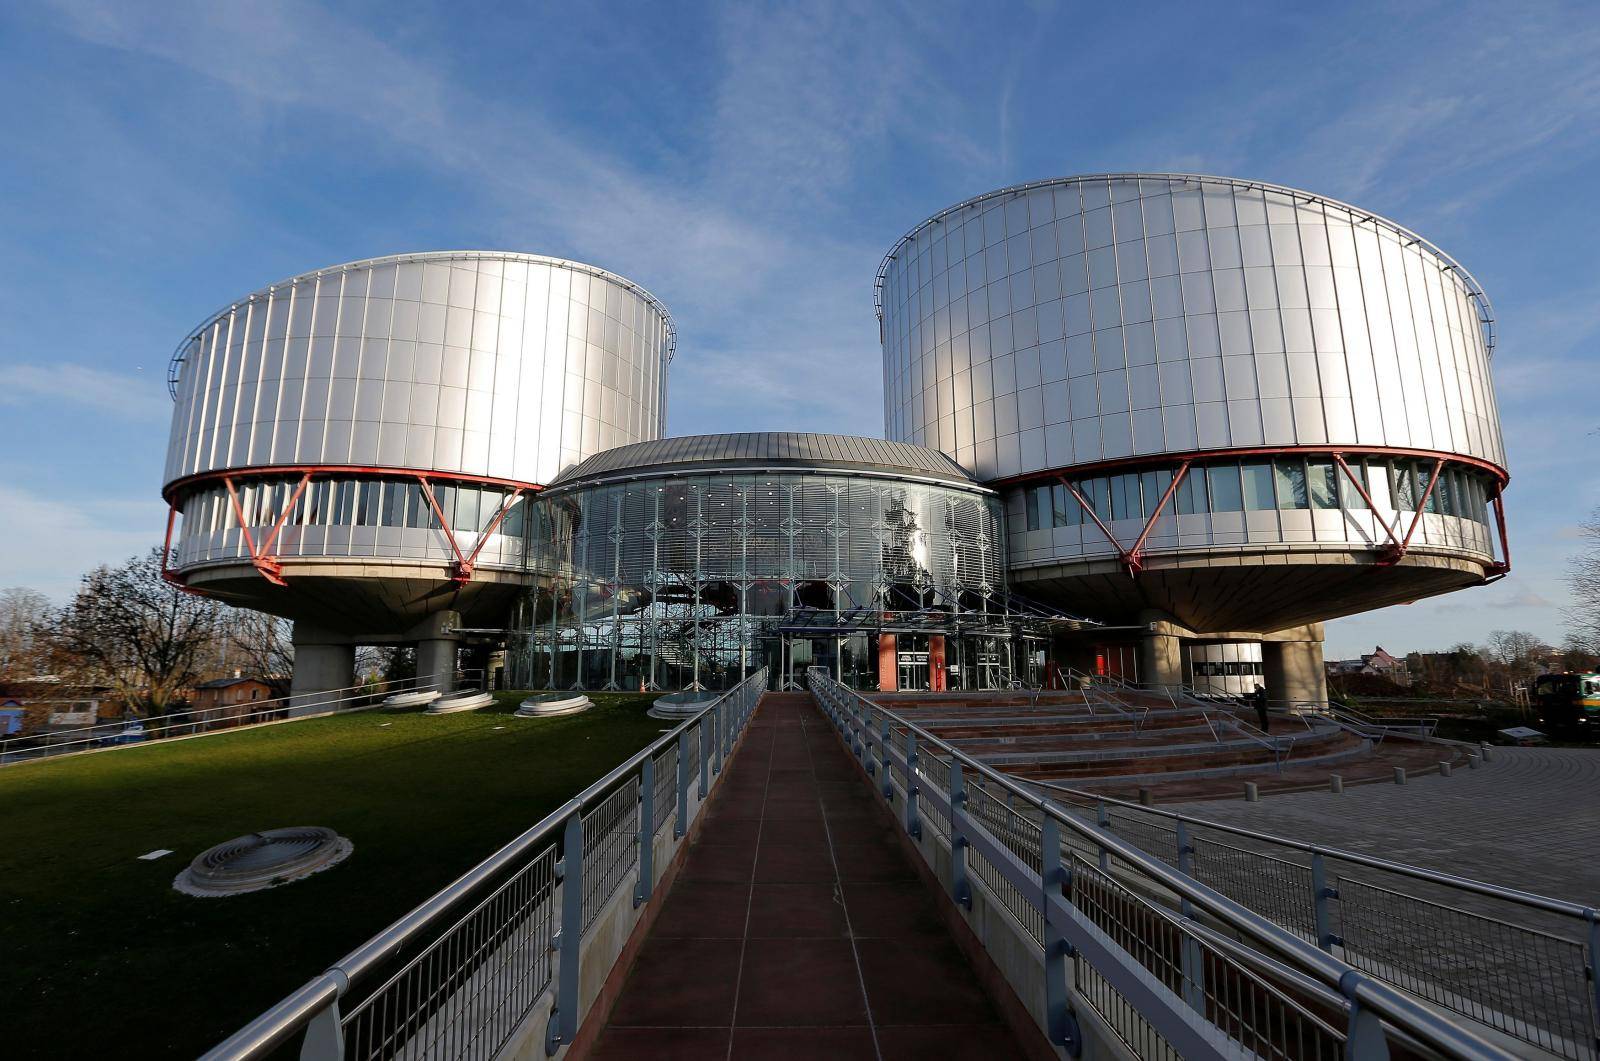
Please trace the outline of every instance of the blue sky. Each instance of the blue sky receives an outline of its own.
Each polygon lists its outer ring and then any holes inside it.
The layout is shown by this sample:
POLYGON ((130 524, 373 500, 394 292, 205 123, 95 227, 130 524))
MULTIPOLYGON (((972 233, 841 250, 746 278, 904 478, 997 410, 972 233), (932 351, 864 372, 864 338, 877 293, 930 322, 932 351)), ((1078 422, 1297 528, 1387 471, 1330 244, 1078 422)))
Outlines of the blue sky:
POLYGON ((1577 524, 1599 501, 1600 213, 1594 208, 1600 146, 1600 9, 1591 3, 1220 4, 830 5, 530 5, 471 15, 466 5, 63 2, 0 6, 0 63, 8 87, 0 175, 0 582, 64 596, 87 565, 121 558, 158 540, 165 512, 158 495, 168 413, 163 371, 174 344, 210 310, 266 283, 310 268, 392 252, 464 247, 506 248, 583 259, 633 278, 667 301, 680 327, 668 430, 799 429, 882 434, 879 358, 870 287, 880 257, 903 231, 945 205, 1005 184, 1069 173, 1142 170, 1220 173, 1293 185, 1369 207, 1425 234, 1472 269, 1494 299, 1501 337, 1494 368, 1514 480, 1508 496, 1515 574, 1497 585, 1329 624, 1329 654, 1437 647, 1517 627, 1560 640, 1566 559, 1579 548, 1577 524))

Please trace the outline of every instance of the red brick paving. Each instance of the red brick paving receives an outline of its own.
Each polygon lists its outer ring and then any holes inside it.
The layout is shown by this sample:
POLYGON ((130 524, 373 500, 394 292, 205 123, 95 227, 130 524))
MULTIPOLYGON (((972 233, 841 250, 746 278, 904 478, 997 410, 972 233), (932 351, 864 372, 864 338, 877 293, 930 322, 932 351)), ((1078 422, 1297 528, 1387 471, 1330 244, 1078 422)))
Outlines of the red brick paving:
POLYGON ((894 827, 810 697, 800 694, 765 696, 708 807, 703 828, 641 949, 591 1056, 598 1059, 985 1058, 1017 1056, 1022 1053, 945 928, 934 902, 896 842, 894 827))

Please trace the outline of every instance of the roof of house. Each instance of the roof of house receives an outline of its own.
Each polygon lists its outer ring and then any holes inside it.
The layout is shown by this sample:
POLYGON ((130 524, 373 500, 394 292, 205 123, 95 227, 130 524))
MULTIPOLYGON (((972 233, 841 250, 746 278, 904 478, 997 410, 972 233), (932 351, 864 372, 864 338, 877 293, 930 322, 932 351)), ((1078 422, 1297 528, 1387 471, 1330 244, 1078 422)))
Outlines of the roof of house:
POLYGON ((264 685, 271 685, 264 679, 253 676, 240 676, 215 679, 200 683, 195 686, 196 690, 205 689, 216 689, 225 688, 244 683, 252 682, 264 685))

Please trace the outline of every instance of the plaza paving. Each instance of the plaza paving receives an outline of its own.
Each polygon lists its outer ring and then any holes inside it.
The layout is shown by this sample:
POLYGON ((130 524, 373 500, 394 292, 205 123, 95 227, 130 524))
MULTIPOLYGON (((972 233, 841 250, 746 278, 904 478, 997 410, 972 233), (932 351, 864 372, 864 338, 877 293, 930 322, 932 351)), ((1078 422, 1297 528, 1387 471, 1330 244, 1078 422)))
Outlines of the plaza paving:
POLYGON ((1473 771, 1458 766, 1450 777, 1431 775, 1412 778, 1407 785, 1377 784, 1349 788, 1342 794, 1314 791, 1268 796, 1255 805, 1242 800, 1165 804, 1163 809, 1416 865, 1589 905, 1600 905, 1600 749, 1499 747, 1492 750, 1492 761, 1473 771))

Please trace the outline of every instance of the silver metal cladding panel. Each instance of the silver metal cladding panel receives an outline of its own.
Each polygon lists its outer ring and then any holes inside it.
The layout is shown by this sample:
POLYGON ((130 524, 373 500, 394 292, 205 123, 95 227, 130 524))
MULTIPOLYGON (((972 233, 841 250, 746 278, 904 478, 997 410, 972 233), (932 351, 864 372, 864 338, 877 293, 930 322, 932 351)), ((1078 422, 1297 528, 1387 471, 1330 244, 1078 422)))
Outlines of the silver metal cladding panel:
POLYGON ((1492 337, 1486 298, 1468 274, 1430 243, 1381 218, 1307 193, 1228 179, 1177 175, 1114 175, 1062 179, 995 193, 945 211, 913 231, 886 259, 880 278, 887 436, 947 452, 982 480, 1129 456, 1252 446, 1339 445, 1425 449, 1472 456, 1503 467, 1505 460, 1489 369, 1492 337))
POLYGON ((753 468, 769 465, 817 468, 840 468, 931 478, 962 484, 973 484, 969 475, 947 455, 919 446, 873 438, 818 433, 762 432, 672 437, 625 446, 603 452, 564 472, 554 485, 686 467, 742 465, 753 468))
POLYGON ((671 319, 659 301, 624 279, 586 265, 538 256, 485 252, 440 252, 354 262, 294 278, 242 299, 195 329, 174 358, 174 411, 165 482, 225 468, 311 464, 416 469, 545 484, 593 452, 659 436, 664 420, 665 376, 674 341, 671 319))

